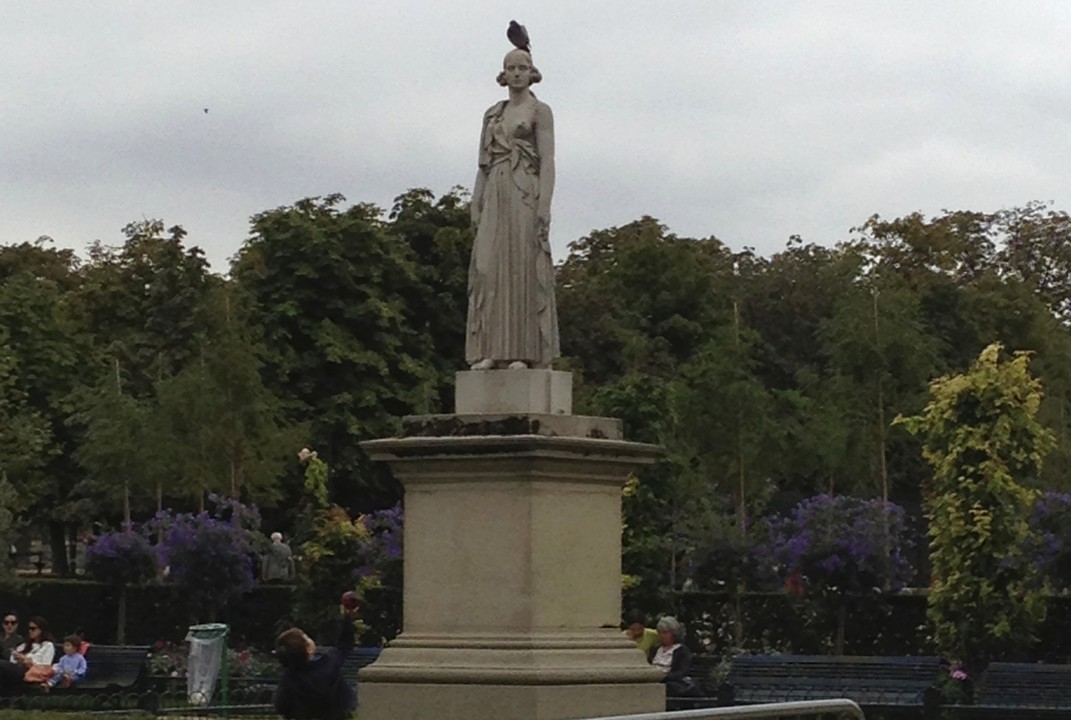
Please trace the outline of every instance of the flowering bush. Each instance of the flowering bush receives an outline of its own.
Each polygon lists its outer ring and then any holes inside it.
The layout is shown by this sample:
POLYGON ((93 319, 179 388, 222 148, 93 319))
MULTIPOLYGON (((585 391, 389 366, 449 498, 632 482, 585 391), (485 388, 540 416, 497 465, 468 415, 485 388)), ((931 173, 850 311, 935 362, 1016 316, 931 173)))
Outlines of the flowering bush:
POLYGON ((152 529, 163 533, 159 549, 160 561, 167 569, 167 580, 181 588, 192 617, 204 615, 211 618, 231 601, 252 590, 255 583, 256 554, 260 516, 255 507, 247 506, 237 501, 210 496, 213 511, 194 514, 173 514, 168 511, 158 513, 150 525, 152 529))
POLYGON ((311 536, 302 548, 304 559, 300 569, 302 580, 298 592, 299 616, 308 627, 324 627, 337 616, 337 602, 342 593, 349 590, 356 591, 360 599, 360 629, 362 642, 372 644, 394 637, 400 629, 401 618, 402 540, 403 513, 400 506, 363 515, 351 519, 344 509, 334 506, 321 511, 315 519, 311 536))
MULTIPOLYGON (((228 648, 228 676, 233 677, 251 677, 274 676, 278 674, 278 666, 269 655, 249 647, 228 648)), ((161 641, 156 642, 149 659, 149 670, 152 675, 185 678, 187 670, 188 649, 185 645, 161 641)))
POLYGON ((960 665, 943 665, 939 674, 936 685, 941 695, 941 704, 968 704, 972 702, 973 694, 973 682, 965 669, 960 665))
POLYGON ((402 559, 403 511, 399 504, 391 508, 360 516, 358 520, 368 532, 358 541, 357 556, 360 563, 354 571, 357 582, 357 591, 361 601, 361 617, 365 626, 361 641, 370 645, 394 638, 401 629, 402 597, 402 559))
POLYGON ((1062 592, 1071 591, 1071 494, 1066 493, 1044 492, 1036 498, 1030 512, 1030 532, 1026 540, 1025 555, 1039 571, 1037 577, 1044 577, 1053 591, 1062 592))
POLYGON ((313 520, 310 536, 302 545, 302 561, 297 569, 301 579, 297 591, 297 610, 299 619, 304 627, 313 629, 326 627, 336 616, 338 600, 343 592, 355 589, 356 581, 354 570, 364 564, 359 554, 360 545, 370 536, 370 532, 360 520, 351 519, 343 508, 332 506, 317 513, 313 520))
POLYGON ((86 569, 89 574, 100 581, 119 586, 145 582, 155 577, 158 569, 157 553, 145 535, 132 527, 121 531, 105 533, 97 537, 86 547, 86 569))
POLYGON ((781 582, 796 594, 812 591, 852 593, 900 589, 915 573, 904 553, 913 544, 906 531, 904 510, 893 503, 842 496, 819 495, 800 502, 787 516, 768 519, 769 539, 764 548, 768 563, 781 582))

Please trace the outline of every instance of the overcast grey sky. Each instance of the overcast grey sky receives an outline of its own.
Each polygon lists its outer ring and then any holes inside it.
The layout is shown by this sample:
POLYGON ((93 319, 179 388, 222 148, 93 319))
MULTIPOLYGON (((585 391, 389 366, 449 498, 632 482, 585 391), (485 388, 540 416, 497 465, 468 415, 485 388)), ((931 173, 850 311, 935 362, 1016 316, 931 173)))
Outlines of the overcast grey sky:
POLYGON ((84 0, 0 0, 0 242, 19 242, 45 235, 80 251, 93 239, 119 244, 125 223, 145 216, 183 225, 219 271, 247 237, 249 215, 305 197, 335 192, 385 206, 408 187, 429 187, 438 194, 473 181, 481 113, 505 94, 493 81, 509 45, 503 33, 511 17, 527 25, 544 81, 536 91, 555 111, 558 177, 552 233, 556 259, 563 258, 567 243, 591 231, 653 214, 680 235, 716 235, 733 247, 775 252, 791 234, 830 245, 875 212, 888 217, 947 209, 995 210, 1037 199, 1071 210, 1071 2, 959 0, 764 0, 568 0, 533 3, 409 0, 84 0))

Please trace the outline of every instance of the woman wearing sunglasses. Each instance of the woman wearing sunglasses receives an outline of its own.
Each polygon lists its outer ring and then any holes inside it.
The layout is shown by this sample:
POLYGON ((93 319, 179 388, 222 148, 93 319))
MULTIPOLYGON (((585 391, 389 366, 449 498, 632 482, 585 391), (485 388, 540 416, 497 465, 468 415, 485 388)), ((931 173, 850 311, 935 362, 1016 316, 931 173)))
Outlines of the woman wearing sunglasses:
POLYGON ((39 616, 31 617, 27 627, 28 637, 24 643, 11 652, 8 663, 0 663, 0 693, 9 695, 18 692, 22 687, 24 682, 40 682, 35 675, 27 676, 28 672, 35 666, 43 666, 50 670, 55 654, 55 649, 47 622, 39 616))

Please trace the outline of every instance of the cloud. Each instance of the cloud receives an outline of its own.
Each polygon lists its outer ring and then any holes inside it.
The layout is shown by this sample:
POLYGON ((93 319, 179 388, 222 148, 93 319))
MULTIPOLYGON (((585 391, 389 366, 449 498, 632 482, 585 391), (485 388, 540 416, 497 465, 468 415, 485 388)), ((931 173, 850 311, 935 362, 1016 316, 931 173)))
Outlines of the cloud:
POLYGON ((567 243, 592 230, 654 214, 680 235, 717 235, 732 246, 775 252, 791 234, 830 244, 874 212, 887 216, 946 208, 990 210, 1038 199, 1071 206, 1068 127, 1071 114, 1066 43, 1071 8, 1056 2, 812 2, 554 2, 510 8, 485 0, 454 6, 415 0, 392 2, 220 2, 75 4, 40 0, 4 10, 0 22, 0 97, 6 98, 0 136, 0 241, 17 242, 46 234, 79 249, 92 239, 119 242, 121 226, 143 216, 183 224, 219 270, 247 236, 249 215, 308 196, 340 191, 353 201, 389 202, 411 186, 427 186, 438 192, 473 181, 480 116, 503 92, 492 82, 507 48, 504 29, 511 16, 528 25, 544 82, 536 92, 555 109, 558 176, 552 237, 559 258, 567 243))

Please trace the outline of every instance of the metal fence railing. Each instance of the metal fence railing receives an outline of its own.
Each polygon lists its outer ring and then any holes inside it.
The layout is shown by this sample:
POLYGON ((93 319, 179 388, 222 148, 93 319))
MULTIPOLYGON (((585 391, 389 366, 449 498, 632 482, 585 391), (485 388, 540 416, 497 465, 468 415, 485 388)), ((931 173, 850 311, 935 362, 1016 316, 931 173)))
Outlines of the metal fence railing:
POLYGON ((844 715, 861 720, 865 720, 865 716, 859 705, 848 699, 836 699, 832 700, 804 701, 689 710, 671 711, 593 718, 586 720, 690 720, 694 719, 735 720, 761 720, 769 718, 828 715, 844 715))

